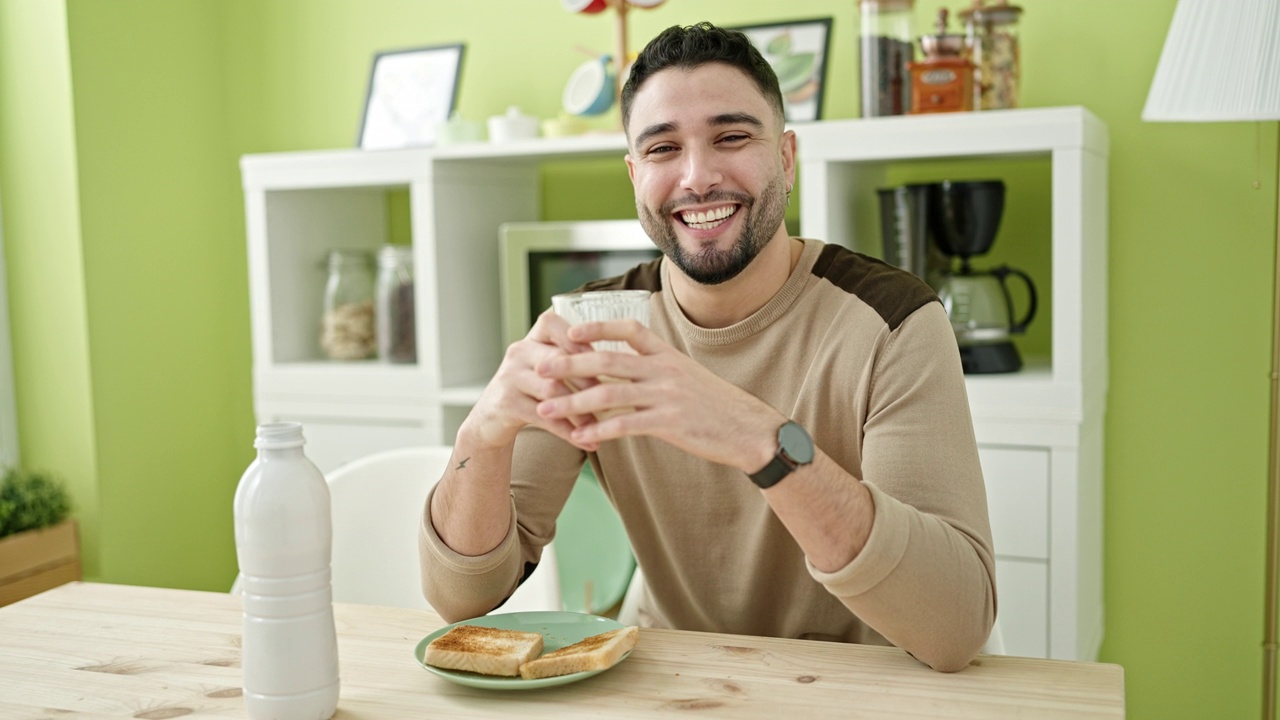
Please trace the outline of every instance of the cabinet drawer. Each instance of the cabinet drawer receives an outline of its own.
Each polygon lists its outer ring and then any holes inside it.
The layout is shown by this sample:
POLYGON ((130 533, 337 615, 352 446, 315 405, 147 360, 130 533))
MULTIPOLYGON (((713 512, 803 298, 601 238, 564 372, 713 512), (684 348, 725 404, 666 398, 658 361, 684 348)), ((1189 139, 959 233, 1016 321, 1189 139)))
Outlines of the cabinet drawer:
POLYGON ((979 453, 985 482, 995 553, 1001 557, 1048 559, 1049 519, 1049 451, 1045 449, 1027 449, 1003 447, 979 447, 979 453))
POLYGON ((1048 564, 1041 561, 997 559, 996 564, 997 604, 997 622, 1004 640, 1005 654, 1013 656, 1045 658, 1049 657, 1048 634, 1048 564))

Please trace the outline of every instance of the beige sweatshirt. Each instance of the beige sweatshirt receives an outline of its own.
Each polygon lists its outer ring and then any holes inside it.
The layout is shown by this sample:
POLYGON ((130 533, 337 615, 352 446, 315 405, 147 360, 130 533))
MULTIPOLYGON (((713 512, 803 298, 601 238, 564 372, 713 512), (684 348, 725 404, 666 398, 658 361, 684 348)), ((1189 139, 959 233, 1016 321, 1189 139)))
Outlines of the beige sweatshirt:
POLYGON ((910 274, 835 245, 806 240, 802 257, 787 282, 770 302, 746 320, 724 329, 704 329, 689 323, 664 285, 666 260, 658 260, 589 287, 638 287, 652 290, 650 327, 675 347, 734 384, 748 390, 806 428, 819 448, 868 486, 875 503, 875 521, 867 544, 849 565, 829 574, 813 568, 751 481, 734 468, 705 461, 650 437, 609 441, 590 456, 537 428, 525 428, 516 443, 512 478, 513 525, 502 545, 482 557, 462 557, 442 543, 425 514, 421 529, 423 585, 427 599, 445 619, 456 620, 488 613, 507 598, 555 534, 555 523, 585 459, 590 461, 603 489, 620 514, 648 588, 640 613, 645 625, 691 630, 896 645, 937 670, 964 668, 985 642, 995 618, 994 562, 984 488, 956 343, 944 310, 928 286, 910 274))

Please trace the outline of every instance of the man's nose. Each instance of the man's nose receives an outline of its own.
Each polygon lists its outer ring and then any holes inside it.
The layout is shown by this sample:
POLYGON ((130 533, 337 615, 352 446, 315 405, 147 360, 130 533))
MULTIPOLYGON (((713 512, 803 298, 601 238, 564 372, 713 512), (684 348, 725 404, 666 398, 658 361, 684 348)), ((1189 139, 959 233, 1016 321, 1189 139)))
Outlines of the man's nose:
POLYGON ((723 172, 720 161, 713 149, 695 147, 686 150, 682 159, 683 164, 681 182, 684 189, 698 195, 703 195, 719 186, 723 181, 723 172))

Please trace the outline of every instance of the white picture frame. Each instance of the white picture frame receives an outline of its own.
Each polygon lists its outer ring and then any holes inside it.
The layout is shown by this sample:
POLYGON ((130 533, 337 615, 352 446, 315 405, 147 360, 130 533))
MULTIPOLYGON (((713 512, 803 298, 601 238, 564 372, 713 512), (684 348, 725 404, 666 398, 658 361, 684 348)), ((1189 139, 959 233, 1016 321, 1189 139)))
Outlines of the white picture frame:
POLYGON ((454 110, 463 61, 464 45, 460 43, 413 49, 381 52, 374 57, 357 144, 360 149, 370 150, 428 146, 435 145, 438 124, 448 120, 454 110))

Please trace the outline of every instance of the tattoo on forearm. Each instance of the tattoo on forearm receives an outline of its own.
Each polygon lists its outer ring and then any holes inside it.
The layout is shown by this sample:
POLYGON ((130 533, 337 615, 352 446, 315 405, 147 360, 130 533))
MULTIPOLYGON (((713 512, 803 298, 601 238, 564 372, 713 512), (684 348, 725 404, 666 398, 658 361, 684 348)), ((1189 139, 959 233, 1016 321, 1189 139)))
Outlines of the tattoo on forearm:
POLYGON ((460 462, 456 468, 456 470, 460 470, 465 469, 465 466, 470 459, 469 457, 460 461, 460 462))

